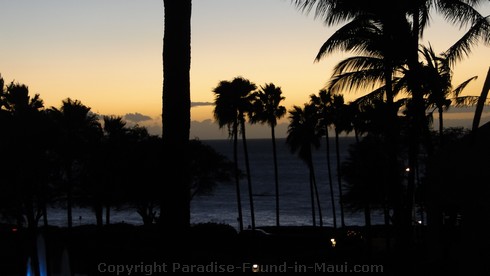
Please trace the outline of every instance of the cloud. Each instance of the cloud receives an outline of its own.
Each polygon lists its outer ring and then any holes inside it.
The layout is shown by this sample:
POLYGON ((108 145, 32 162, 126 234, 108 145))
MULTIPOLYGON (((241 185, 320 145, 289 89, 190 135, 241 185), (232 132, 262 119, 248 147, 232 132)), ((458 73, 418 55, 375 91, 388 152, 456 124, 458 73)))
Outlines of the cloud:
POLYGON ((128 121, 129 121, 136 123, 150 120, 153 119, 149 116, 141 114, 142 113, 128 113, 124 115, 124 119, 128 121))
POLYGON ((206 106, 210 106, 214 105, 214 103, 210 102, 191 102, 191 107, 206 106))

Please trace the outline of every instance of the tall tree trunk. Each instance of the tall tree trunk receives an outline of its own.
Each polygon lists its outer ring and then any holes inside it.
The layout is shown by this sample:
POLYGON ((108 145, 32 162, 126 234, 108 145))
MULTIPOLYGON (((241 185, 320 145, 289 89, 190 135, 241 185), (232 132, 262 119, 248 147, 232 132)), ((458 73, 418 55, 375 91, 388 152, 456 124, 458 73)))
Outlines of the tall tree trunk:
POLYGON ((330 143, 329 139, 328 126, 325 126, 326 139, 326 152, 327 164, 328 176, 330 192, 331 202, 332 206, 333 224, 333 225, 336 230, 337 226, 336 213, 335 200, 333 186, 332 173, 330 155, 330 143))
POLYGON ((249 197, 250 208, 251 220, 251 228, 255 230, 255 214, 254 209, 253 192, 251 178, 251 172, 249 162, 248 150, 246 140, 245 125, 245 121, 242 119, 240 124, 241 126, 242 139, 244 151, 244 155, 246 168, 247 181, 249 197))
POLYGON ((275 136, 275 130, 274 126, 271 126, 271 135, 272 139, 273 155, 274 167, 275 187, 275 192, 276 222, 276 226, 280 226, 280 215, 279 194, 279 180, 278 171, 277 152, 275 136))
POLYGON ((337 178, 338 182, 339 200, 340 209, 341 221, 341 227, 345 227, 344 211, 343 204, 342 180, 341 173, 340 149, 339 142, 339 133, 336 128, 335 132, 336 148, 337 169, 337 178))
POLYGON ((314 190, 315 194, 316 201, 318 210, 319 219, 319 223, 320 227, 323 227, 323 217, 322 213, 320 200, 319 196, 318 187, 316 182, 316 178, 314 168, 313 163, 311 163, 311 176, 314 190))
POLYGON ((443 145, 443 127, 443 110, 441 106, 439 109, 438 107, 439 119, 439 139, 440 147, 444 146, 443 145))
POLYGON ((386 130, 387 149, 387 153, 389 160, 388 167, 388 180, 383 181, 383 204, 384 222, 386 230, 386 236, 385 238, 387 251, 391 250, 392 227, 390 225, 390 212, 391 204, 393 204, 393 208, 396 214, 401 209, 402 201, 401 203, 402 193, 401 195, 402 188, 402 184, 399 180, 398 165, 398 137, 399 133, 398 116, 398 110, 394 102, 393 81, 392 77, 393 73, 393 67, 388 59, 388 63, 385 63, 385 85, 386 89, 385 93, 388 112, 386 125, 390 127, 386 130), (395 195, 392 194, 390 185, 396 186, 395 191, 401 193, 395 195), (393 200, 393 196, 398 197, 393 200))
POLYGON ((486 79, 482 88, 482 89, 476 108, 472 125, 472 132, 474 137, 479 126, 480 121, 483 110, 484 105, 487 99, 487 96, 490 89, 490 66, 489 69, 487 73, 486 79))
POLYGON ((309 166, 309 173, 310 191, 311 210, 312 218, 312 222, 314 227, 316 227, 316 223, 315 204, 315 197, 314 188, 313 175, 311 166, 309 166))
POLYGON ((238 214, 239 230, 243 232, 243 216, 241 198, 240 179, 238 164, 238 132, 237 123, 235 122, 233 126, 233 154, 235 170, 235 180, 236 190, 237 202, 238 214))
POLYGON ((192 0, 163 0, 164 8, 163 68, 162 141, 163 139, 164 175, 167 181, 162 184, 163 191, 160 206, 160 224, 169 226, 176 231, 186 230, 190 225, 190 190, 189 163, 190 102, 191 25, 192 0))

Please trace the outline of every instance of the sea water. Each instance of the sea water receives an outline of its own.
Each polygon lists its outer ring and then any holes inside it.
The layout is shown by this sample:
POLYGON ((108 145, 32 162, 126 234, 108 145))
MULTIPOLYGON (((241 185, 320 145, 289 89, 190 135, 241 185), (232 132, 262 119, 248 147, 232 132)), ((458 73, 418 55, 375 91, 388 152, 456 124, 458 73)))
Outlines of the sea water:
MULTIPOLYGON (((311 207, 309 176, 309 171, 304 161, 291 151, 284 138, 276 139, 278 169, 280 225, 288 226, 313 225, 311 207)), ((272 226, 276 225, 275 200, 275 185, 272 143, 271 139, 249 139, 247 142, 256 226, 272 226)), ((196 223, 207 222, 223 223, 238 227, 238 212, 235 183, 233 180, 229 183, 218 185, 212 194, 197 196, 191 201, 191 220, 196 223)), ((313 165, 318 188, 324 226, 333 226, 333 216, 328 174, 325 140, 322 145, 313 151, 313 165)), ((330 156, 334 197, 336 208, 337 225, 340 225, 340 215, 339 194, 337 178, 337 157, 334 138, 330 138, 330 156)), ((244 223, 245 227, 251 225, 250 206, 247 180, 245 176, 240 182, 240 189, 244 223)), ((233 160, 233 140, 208 140, 202 142, 208 144, 222 154, 233 160)), ((347 158, 349 146, 356 141, 354 137, 339 137, 339 156, 341 162, 347 158)), ((344 212, 346 225, 364 225, 364 214, 348 212, 344 212)), ((241 170, 245 173, 245 161, 243 153, 243 144, 239 139, 238 148, 238 164, 241 170)), ((380 213, 372 213, 373 223, 382 223, 383 219, 380 213)), ((318 226, 318 213, 316 209, 317 221, 318 226)))
MULTIPOLYGON (((309 178, 309 171, 305 163, 295 154, 291 152, 285 138, 276 139, 279 182, 280 224, 284 226, 292 226, 313 225, 311 209, 309 178)), ((256 226, 274 226, 276 222, 274 165, 271 139, 248 139, 247 142, 256 226)), ((218 183, 210 194, 196 195, 191 202, 191 223, 203 223, 210 222, 228 224, 238 229, 238 212, 235 182, 234 179, 226 183, 218 183)), ((318 189, 324 226, 333 226, 332 207, 328 176, 325 140, 322 145, 313 151, 313 162, 318 189)), ((339 195, 337 177, 337 160, 335 139, 331 137, 329 142, 334 198, 336 209, 337 225, 340 225, 340 214, 339 195)), ((116 210, 111 210, 111 223, 128 223, 138 225, 142 224, 142 218, 133 210, 116 210)), ((243 218, 245 227, 252 224, 251 219, 247 178, 245 177, 240 180, 240 187, 243 218)), ((209 146, 233 161, 233 140, 200 140, 209 146)), ((95 216, 92 210, 84 208, 73 208, 73 225, 90 224, 96 224, 95 216)), ((49 209, 48 217, 50 225, 66 226, 66 209, 49 209)), ((347 158, 349 146, 356 141, 353 137, 339 137, 339 157, 341 162, 347 158)), ((345 219, 346 225, 364 225, 364 214, 345 211, 345 219)), ((238 164, 241 171, 246 172, 242 141, 238 139, 238 164)), ((372 212, 372 224, 383 224, 382 213, 372 212)), ((315 210, 317 218, 318 226, 318 210, 315 210)))

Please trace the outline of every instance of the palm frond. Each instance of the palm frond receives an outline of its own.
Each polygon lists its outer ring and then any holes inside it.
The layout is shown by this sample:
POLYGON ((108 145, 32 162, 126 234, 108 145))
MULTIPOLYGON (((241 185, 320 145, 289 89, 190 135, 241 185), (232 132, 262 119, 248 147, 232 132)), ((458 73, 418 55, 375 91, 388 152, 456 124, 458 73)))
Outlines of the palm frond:
POLYGON ((487 44, 490 44, 490 26, 489 17, 485 17, 476 22, 462 37, 445 52, 450 64, 453 64, 458 61, 469 55, 471 52, 471 47, 477 45, 480 40, 487 44))
POLYGON ((338 75, 332 77, 327 85, 327 89, 331 91, 336 94, 346 91, 354 92, 360 90, 370 90, 376 88, 376 86, 381 85, 384 81, 384 76, 382 70, 364 70, 362 71, 358 71, 350 72, 338 75))
POLYGON ((384 89, 377 89, 367 94, 356 99, 353 103, 358 107, 360 111, 365 111, 366 107, 370 107, 374 106, 376 102, 382 102, 384 97, 384 89))
POLYGON ((340 51, 351 52, 358 55, 368 54, 380 56, 378 52, 379 48, 373 47, 371 46, 379 43, 375 40, 382 36, 382 32, 369 18, 361 17, 354 19, 334 32, 321 47, 315 59, 317 62, 328 55, 336 51, 340 51))
POLYGON ((473 76, 459 85, 453 90, 453 95, 454 93, 455 97, 459 97, 460 93, 464 90, 469 83, 470 82, 477 79, 479 77, 477 76, 473 76))
POLYGON ((461 97, 456 97, 450 100, 455 107, 463 107, 476 106, 477 103, 479 99, 479 96, 459 96, 461 97))
POLYGON ((470 3, 473 1, 438 1, 436 6, 436 10, 440 12, 449 23, 454 24, 459 24, 459 28, 463 28, 469 24, 475 24, 481 20, 482 16, 474 7, 477 3, 470 3))

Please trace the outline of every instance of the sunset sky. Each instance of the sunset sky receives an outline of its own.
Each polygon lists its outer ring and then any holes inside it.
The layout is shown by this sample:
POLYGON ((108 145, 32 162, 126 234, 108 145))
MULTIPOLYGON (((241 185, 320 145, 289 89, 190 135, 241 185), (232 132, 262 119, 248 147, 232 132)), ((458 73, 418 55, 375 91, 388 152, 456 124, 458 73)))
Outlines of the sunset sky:
MULTIPOLYGON (((160 123, 162 88, 163 0, 0 0, 0 73, 7 84, 13 81, 28 85, 31 94, 39 93, 46 106, 60 106, 62 100, 68 97, 79 100, 98 114, 127 116, 127 120, 145 125, 155 133, 160 132, 160 123)), ((350 55, 343 53, 329 57, 315 64, 314 58, 321 45, 335 31, 337 27, 326 28, 322 22, 300 12, 286 0, 194 0, 192 13, 191 64, 191 97, 193 103, 214 102, 213 88, 222 80, 230 80, 237 76, 245 77, 259 86, 271 82, 281 87, 285 98, 284 105, 288 108, 308 101, 310 95, 318 92, 328 81, 333 66, 340 60, 350 55)), ((490 46, 481 45, 454 68, 454 85, 476 75, 479 79, 470 84, 463 94, 470 95, 479 95, 490 64, 490 46)), ((431 26, 425 33, 424 42, 430 42, 436 52, 443 52, 463 34, 458 27, 443 22, 435 14, 431 26)), ((203 138, 226 138, 228 132, 219 130, 212 117, 213 106, 199 106, 192 109, 193 126, 191 135, 203 138)), ((480 9, 483 15, 490 15, 490 2, 480 9)), ((346 94, 346 101, 355 99, 361 94, 346 94)), ((489 121, 482 118, 482 123, 489 121)), ((268 137, 268 131, 263 136, 268 137)))

